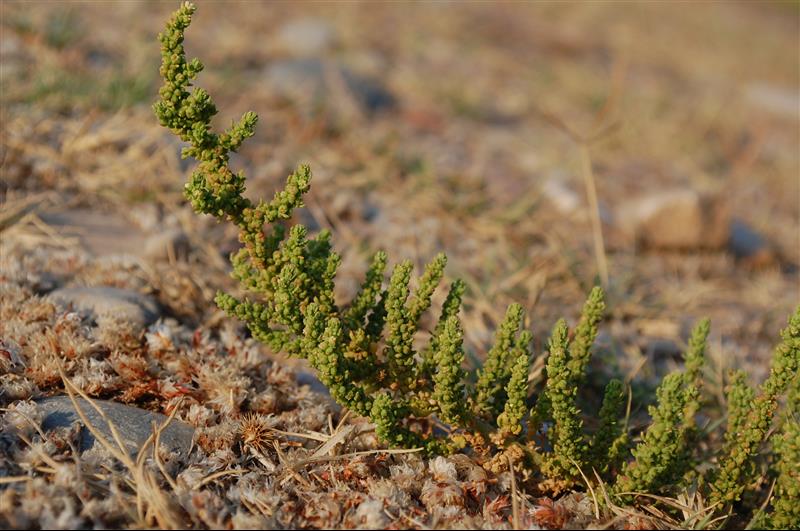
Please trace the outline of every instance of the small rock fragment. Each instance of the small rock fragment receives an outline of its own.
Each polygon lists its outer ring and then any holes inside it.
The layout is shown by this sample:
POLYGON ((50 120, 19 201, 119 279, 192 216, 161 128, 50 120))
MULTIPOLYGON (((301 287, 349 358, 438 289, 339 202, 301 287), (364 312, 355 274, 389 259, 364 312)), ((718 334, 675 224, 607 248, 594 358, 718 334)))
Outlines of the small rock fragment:
MULTIPOLYGON (((106 400, 93 400, 116 429, 129 454, 135 456, 143 444, 153 432, 152 422, 160 426, 168 419, 165 415, 106 400)), ((70 398, 66 396, 54 396, 37 401, 38 406, 45 412, 41 427, 46 431, 62 427, 69 427, 75 422, 82 422, 70 398)), ((193 427, 174 418, 160 434, 160 443, 171 451, 187 456, 192 445, 194 431, 193 427)), ((106 422, 91 404, 83 398, 77 398, 78 405, 89 421, 108 441, 115 445, 111 430, 106 422)), ((90 450, 100 451, 101 445, 84 425, 81 430, 81 445, 79 449, 82 453, 90 450)))
POLYGON ((546 181, 542 186, 541 191, 546 200, 554 206, 561 214, 570 214, 576 211, 581 205, 581 199, 579 195, 565 184, 562 179, 552 178, 546 181))
POLYGON ((324 20, 313 18, 301 18, 289 22, 280 29, 277 35, 280 44, 287 52, 301 56, 318 55, 324 53, 334 45, 336 38, 336 34, 333 28, 324 20))
POLYGON ((724 246, 728 238, 730 213, 727 204, 722 197, 702 194, 692 189, 673 189, 650 194, 627 201, 618 209, 617 226, 628 237, 647 247, 666 249, 681 249, 720 248, 724 246))
POLYGON ((671 320, 663 319, 655 319, 641 318, 635 320, 635 325, 638 332, 641 336, 672 338, 679 338, 681 329, 680 323, 671 320))
POLYGON ((151 297, 132 291, 114 287, 104 286, 96 287, 79 287, 61 288, 50 293, 48 298, 57 304, 71 307, 76 311, 94 319, 100 328, 108 326, 120 321, 126 321, 140 329, 155 321, 159 316, 159 309, 157 303, 151 297))
POLYGON ((190 244, 188 236, 179 228, 169 228, 163 230, 148 237, 144 244, 143 252, 143 256, 151 260, 167 260, 171 257, 178 259, 184 259, 188 256, 190 248, 190 244))
POLYGON ((311 104, 321 101, 334 105, 338 97, 352 100, 362 112, 371 113, 392 109, 395 105, 395 98, 380 82, 372 78, 358 74, 339 64, 314 58, 276 60, 268 66, 265 72, 265 82, 278 94, 297 102, 311 104), (304 98, 312 100, 303 102, 304 98))
POLYGON ((657 359, 676 359, 680 357, 682 353, 681 347, 674 340, 659 338, 647 340, 642 349, 648 356, 657 359))
POLYGON ((304 385, 309 386, 312 392, 325 395, 329 395, 329 391, 321 382, 316 375, 306 371, 300 370, 296 374, 296 380, 298 384, 302 386, 304 385))
POLYGON ((730 228, 730 235, 728 243, 728 248, 735 258, 748 267, 759 268, 767 266, 774 263, 776 259, 774 251, 771 247, 766 239, 744 222, 738 219, 734 219, 731 223, 730 228))
POLYGON ((800 92, 788 87, 777 86, 762 82, 749 84, 746 88, 745 96, 748 102, 758 108, 779 117, 797 120, 800 119, 800 92))

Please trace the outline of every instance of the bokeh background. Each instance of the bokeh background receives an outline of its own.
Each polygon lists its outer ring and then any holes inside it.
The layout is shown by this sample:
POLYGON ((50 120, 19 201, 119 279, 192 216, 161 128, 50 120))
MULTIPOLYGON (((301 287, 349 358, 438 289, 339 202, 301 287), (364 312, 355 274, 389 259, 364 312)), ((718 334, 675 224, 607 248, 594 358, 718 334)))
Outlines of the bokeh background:
MULTIPOLYGON (((660 374, 676 364, 691 325, 702 316, 712 317, 712 380, 721 385, 724 368, 745 367, 759 380, 786 316, 800 300, 800 9, 798 2, 372 3, 201 2, 187 39, 187 50, 207 65, 197 83, 210 91, 221 111, 214 123, 223 128, 248 109, 261 115, 258 131, 232 163, 247 173, 250 197, 269 197, 297 162, 310 162, 315 175, 311 194, 298 219, 314 229, 330 227, 344 260, 338 284, 343 297, 354 291, 372 250, 386 248, 393 264, 409 257, 421 268, 438 250, 449 253, 448 278, 463 277, 469 286, 464 316, 468 348, 480 358, 509 301, 524 304, 541 353, 551 326, 561 315, 574 322, 586 293, 595 282, 606 283, 610 314, 601 336, 601 351, 628 377, 660 374)), ((158 125, 149 106, 157 95, 159 55, 156 36, 176 2, 3 2, 0 31, 2 260, 28 263, 42 292, 74 278, 69 253, 83 253, 100 261, 123 255, 137 259, 137 268, 104 269, 102 282, 113 283, 126 274, 139 275, 171 315, 209 326, 223 319, 210 302, 214 290, 235 288, 227 275, 227 254, 237 246, 233 230, 192 214, 181 193, 190 162, 180 160, 180 143, 158 125)))

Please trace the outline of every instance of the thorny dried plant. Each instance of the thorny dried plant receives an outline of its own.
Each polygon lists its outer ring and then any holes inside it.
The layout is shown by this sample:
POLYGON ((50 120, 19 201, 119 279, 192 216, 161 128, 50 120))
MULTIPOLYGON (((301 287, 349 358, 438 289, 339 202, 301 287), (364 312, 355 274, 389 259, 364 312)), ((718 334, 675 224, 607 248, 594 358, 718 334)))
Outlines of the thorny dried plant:
POLYGON ((239 432, 243 445, 246 447, 262 453, 266 451, 275 439, 274 430, 270 428, 266 418, 259 414, 250 412, 242 416, 239 427, 239 432))
MULTIPOLYGON (((563 319, 557 323, 550 338, 544 390, 529 401, 528 384, 531 335, 524 328, 523 307, 511 304, 473 386, 463 364, 465 356, 459 313, 465 284, 454 280, 426 346, 420 349, 413 342, 422 316, 430 310, 433 293, 442 280, 447 259, 440 253, 426 267, 413 294, 409 288, 413 267, 409 260, 395 265, 386 284, 387 255, 380 250, 374 256, 359 293, 349 304, 339 306, 334 299, 334 282, 340 258, 332 249, 330 232, 324 231, 312 237, 304 226, 289 222, 310 186, 311 169, 301 164, 271 201, 255 203, 245 197, 245 176, 229 169, 229 156, 254 134, 257 116, 250 111, 223 133, 212 132, 211 119, 218 112, 208 92, 190 86, 204 66, 197 58, 187 62, 182 40, 196 7, 184 2, 161 33, 163 86, 154 108, 159 121, 189 145, 182 154, 200 161, 184 190, 195 211, 229 221, 238 227, 242 248, 232 256, 233 276, 251 296, 241 298, 218 292, 216 302, 227 313, 244 321, 255 338, 291 355, 308 359, 337 402, 374 422, 378 438, 393 446, 424 449, 428 454, 446 454, 470 448, 489 470, 500 471, 511 465, 533 478, 545 476, 553 490, 570 490, 588 479, 593 468, 608 507, 680 495, 696 481, 715 512, 724 515, 734 507, 754 478, 756 458, 771 429, 781 399, 790 386, 797 387, 800 367, 800 307, 791 317, 773 357, 771 373, 757 393, 736 379, 729 400, 728 429, 715 466, 704 472, 697 465, 695 455, 701 433, 695 422, 701 406, 701 375, 709 326, 706 320, 697 325, 684 358, 685 370, 667 375, 656 392, 656 403, 649 410, 652 420, 633 449, 621 420, 625 391, 619 381, 609 382, 599 412, 600 426, 593 436, 587 435, 578 399, 605 306, 601 288, 592 289, 577 326, 572 332, 563 319), (746 410, 742 400, 751 398, 746 410)), ((776 445, 778 486, 772 512, 763 517, 766 524, 799 527, 796 509, 796 422, 789 418, 776 445)), ((267 436, 256 418, 245 419, 251 445, 267 436)))

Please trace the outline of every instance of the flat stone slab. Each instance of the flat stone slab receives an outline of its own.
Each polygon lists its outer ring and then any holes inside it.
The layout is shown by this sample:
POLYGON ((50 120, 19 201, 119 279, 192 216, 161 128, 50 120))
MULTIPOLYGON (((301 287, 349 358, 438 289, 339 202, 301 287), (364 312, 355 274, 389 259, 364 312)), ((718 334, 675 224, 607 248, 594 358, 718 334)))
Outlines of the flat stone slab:
POLYGON ((47 296, 55 303, 66 306, 95 320, 100 327, 121 320, 129 322, 139 328, 143 328, 156 320, 160 314, 157 302, 150 297, 133 291, 107 286, 96 287, 75 287, 61 288, 52 292, 47 296))
POLYGON ((156 261, 169 259, 171 256, 177 259, 187 257, 190 247, 189 237, 179 228, 161 226, 146 213, 139 216, 144 218, 135 223, 120 214, 101 212, 89 209, 39 211, 38 216, 47 224, 53 227, 63 239, 74 241, 90 254, 97 257, 120 256, 128 256, 156 261))
POLYGON ((75 238, 80 242, 81 246, 95 256, 126 255, 138 255, 146 241, 146 236, 129 221, 120 215, 109 214, 88 209, 74 209, 70 210, 40 212, 39 217, 46 223, 54 227, 63 238, 75 238))
MULTIPOLYGON (((115 427, 130 455, 135 456, 143 444, 153 432, 152 423, 159 427, 167 420, 167 416, 161 414, 107 400, 93 400, 115 427)), ((37 404, 45 413, 42 428, 46 431, 61 427, 70 427, 75 421, 82 422, 69 396, 55 396, 38 400, 37 404)), ((161 433, 160 442, 162 446, 185 457, 189 452, 193 441, 194 427, 174 418, 161 433)), ((77 403, 91 424, 95 428, 114 445, 114 440, 110 429, 96 409, 83 398, 78 398, 77 403)), ((102 451, 102 446, 85 426, 82 425, 80 451, 102 451)))

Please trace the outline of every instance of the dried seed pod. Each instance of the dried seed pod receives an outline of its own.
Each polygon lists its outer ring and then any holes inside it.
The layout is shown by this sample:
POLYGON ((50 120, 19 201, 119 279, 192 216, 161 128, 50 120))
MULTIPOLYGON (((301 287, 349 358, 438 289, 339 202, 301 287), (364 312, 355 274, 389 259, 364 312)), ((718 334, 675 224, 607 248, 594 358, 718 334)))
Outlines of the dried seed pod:
POLYGON ((275 432, 269 425, 267 418, 257 413, 246 413, 241 418, 238 431, 242 444, 247 448, 251 448, 260 453, 264 453, 272 444, 275 439, 275 432))

